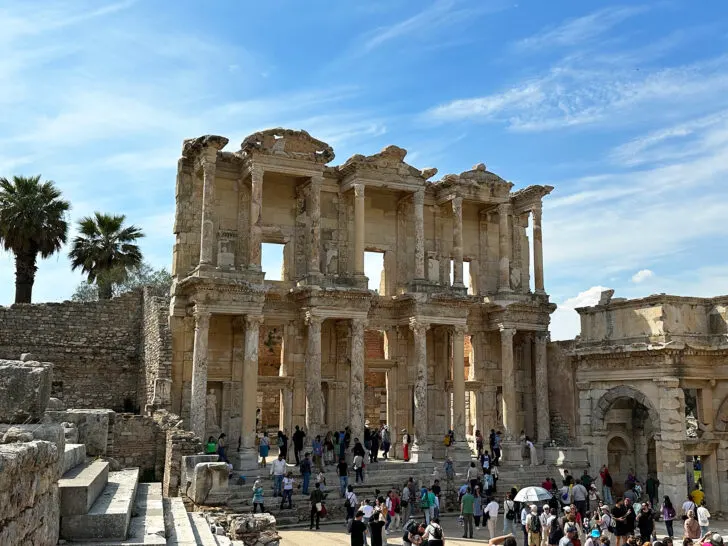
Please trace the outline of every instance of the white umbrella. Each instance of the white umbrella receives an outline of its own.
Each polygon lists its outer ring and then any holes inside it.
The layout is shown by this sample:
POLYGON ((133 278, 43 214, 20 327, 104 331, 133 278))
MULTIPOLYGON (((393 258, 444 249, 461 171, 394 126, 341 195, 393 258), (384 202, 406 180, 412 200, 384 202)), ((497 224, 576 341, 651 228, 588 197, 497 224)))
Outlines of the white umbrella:
POLYGON ((513 500, 520 502, 537 502, 547 500, 552 498, 551 493, 545 489, 541 487, 532 486, 521 489, 513 500))

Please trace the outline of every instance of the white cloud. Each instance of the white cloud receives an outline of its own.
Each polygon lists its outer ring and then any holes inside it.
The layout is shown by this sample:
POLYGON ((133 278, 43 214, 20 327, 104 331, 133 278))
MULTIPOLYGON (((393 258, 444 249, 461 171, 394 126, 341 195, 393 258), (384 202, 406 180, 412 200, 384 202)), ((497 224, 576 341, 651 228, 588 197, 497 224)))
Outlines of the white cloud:
POLYGON ((569 19, 555 27, 545 29, 534 35, 516 42, 516 48, 522 50, 541 50, 545 48, 572 46, 597 39, 618 24, 629 18, 645 12, 648 9, 644 6, 613 6, 596 11, 584 16, 569 19))
POLYGON ((654 272, 648 269, 643 269, 634 274, 631 278, 631 282, 638 284, 643 282, 649 279, 654 277, 654 272))
POLYGON ((579 293, 575 296, 567 299, 563 302, 558 304, 557 310, 551 315, 551 324, 550 328, 552 340, 563 340, 574 339, 580 332, 580 317, 574 309, 596 305, 599 302, 602 292, 609 289, 603 286, 594 286, 584 291, 579 293))

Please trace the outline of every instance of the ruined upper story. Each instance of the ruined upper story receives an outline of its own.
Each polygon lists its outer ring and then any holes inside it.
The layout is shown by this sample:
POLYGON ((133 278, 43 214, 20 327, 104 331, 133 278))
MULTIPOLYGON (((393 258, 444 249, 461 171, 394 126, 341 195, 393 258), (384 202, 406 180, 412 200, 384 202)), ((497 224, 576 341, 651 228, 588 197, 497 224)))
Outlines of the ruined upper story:
POLYGON ((302 285, 365 288, 364 252, 380 252, 384 258, 379 294, 387 297, 409 292, 448 292, 461 295, 507 294, 515 298, 536 293, 544 294, 541 237, 541 203, 553 188, 549 186, 532 186, 513 192, 513 184, 486 169, 482 163, 460 174, 449 174, 433 182, 437 169, 418 169, 405 162, 406 150, 392 145, 371 156, 354 155, 339 166, 328 166, 334 158, 333 148, 303 131, 272 129, 249 135, 235 152, 224 151, 228 138, 209 135, 185 141, 178 165, 173 273, 177 283, 192 276, 249 281, 273 289, 287 289, 302 285), (261 258, 261 244, 274 243, 282 245, 283 270, 280 281, 266 281, 261 258), (528 223, 533 222, 533 242, 527 236, 528 223), (534 260, 535 280, 529 273, 534 260))
POLYGON ((612 298, 613 290, 603 292, 601 300, 598 305, 576 309, 581 319, 581 333, 576 347, 587 350, 601 346, 638 345, 647 344, 655 346, 663 346, 670 343, 683 343, 694 347, 721 346, 728 344, 728 296, 709 298, 683 297, 660 294, 638 299, 612 298))

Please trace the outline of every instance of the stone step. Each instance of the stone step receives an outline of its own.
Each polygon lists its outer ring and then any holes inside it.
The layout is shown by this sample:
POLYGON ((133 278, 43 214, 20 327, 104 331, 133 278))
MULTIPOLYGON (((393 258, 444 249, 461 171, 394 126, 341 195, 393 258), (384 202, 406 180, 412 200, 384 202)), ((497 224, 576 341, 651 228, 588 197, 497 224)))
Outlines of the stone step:
POLYGON ((166 533, 168 537, 167 544, 170 546, 195 546, 197 544, 191 522, 181 497, 172 497, 164 499, 164 513, 166 533))
POLYGON ((208 522, 204 515, 200 512, 190 512, 188 515, 192 528, 196 542, 196 544, 203 546, 215 546, 217 543, 216 539, 211 530, 208 522))
POLYGON ((109 463, 102 461, 90 461, 76 466, 65 473, 58 483, 60 496, 60 513, 62 517, 86 514, 106 486, 109 473, 109 463))
POLYGON ((126 540, 137 488, 139 475, 139 468, 134 468, 108 473, 108 483, 87 514, 61 517, 61 537, 68 540, 82 540, 87 541, 105 539, 126 540))
POLYGON ((86 459, 86 448, 85 444, 66 444, 64 450, 61 468, 61 476, 65 475, 67 472, 75 467, 84 463, 86 459))

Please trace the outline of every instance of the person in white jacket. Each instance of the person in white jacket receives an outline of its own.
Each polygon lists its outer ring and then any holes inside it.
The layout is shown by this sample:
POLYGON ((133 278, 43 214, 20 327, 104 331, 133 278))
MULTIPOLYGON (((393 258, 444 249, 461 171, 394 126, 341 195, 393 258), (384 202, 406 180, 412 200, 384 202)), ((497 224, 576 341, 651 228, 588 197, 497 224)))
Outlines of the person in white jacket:
POLYGON ((704 503, 702 503, 700 507, 698 507, 696 515, 699 524, 701 529, 701 535, 704 536, 708 533, 709 529, 709 522, 711 515, 704 503))
POLYGON ((272 463, 270 473, 274 478, 274 488, 273 497, 282 496, 282 482, 287 469, 287 465, 283 454, 279 454, 278 458, 272 463))

